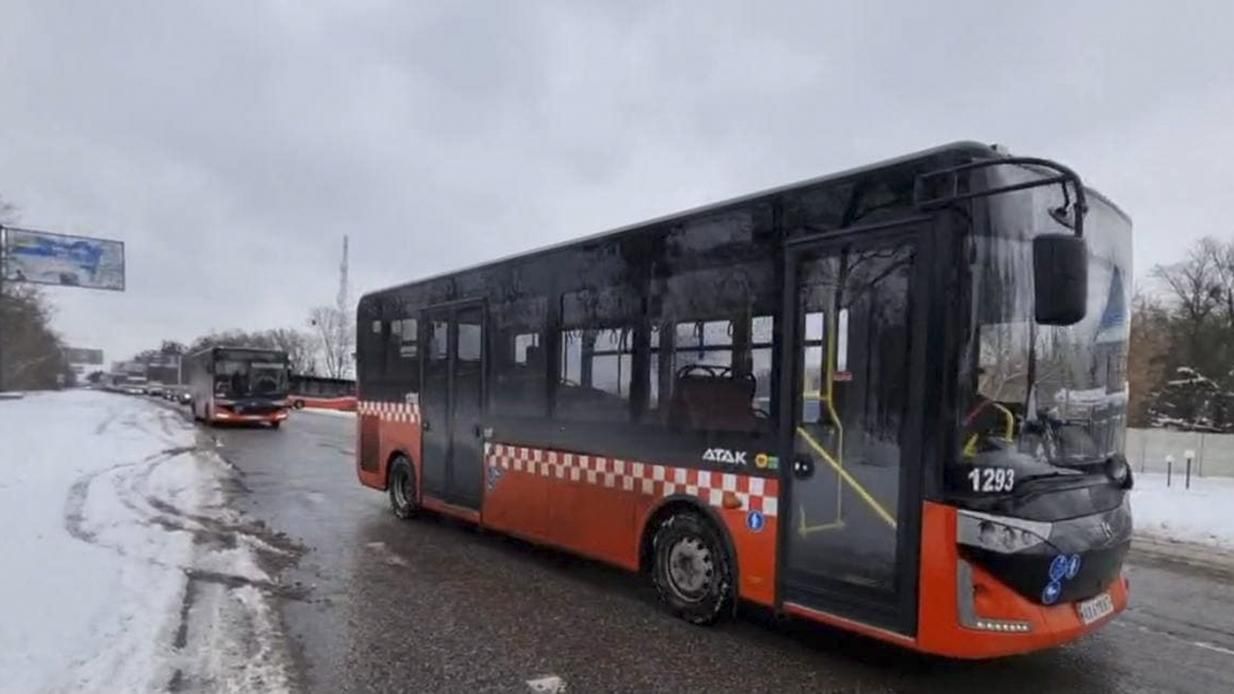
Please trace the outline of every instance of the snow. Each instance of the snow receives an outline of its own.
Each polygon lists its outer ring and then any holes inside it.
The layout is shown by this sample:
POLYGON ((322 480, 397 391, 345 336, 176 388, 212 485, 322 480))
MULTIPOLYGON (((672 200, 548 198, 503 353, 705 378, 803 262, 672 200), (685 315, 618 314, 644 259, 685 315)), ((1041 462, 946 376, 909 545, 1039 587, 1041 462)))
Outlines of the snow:
POLYGON ((1222 477, 1192 477, 1190 490, 1184 487, 1184 476, 1174 473, 1170 487, 1166 486, 1166 475, 1157 473, 1141 473, 1136 475, 1131 502, 1136 534, 1156 539, 1200 544, 1234 550, 1234 478, 1222 477))
POLYGON ((344 411, 326 408, 303 407, 295 412, 299 413, 317 415, 322 415, 349 418, 356 418, 356 411, 344 411))
POLYGON ((272 585, 260 562, 270 543, 250 532, 237 514, 226 508, 223 486, 233 472, 212 450, 197 448, 198 434, 179 412, 147 399, 93 391, 68 391, 60 393, 30 393, 24 399, 0 401, 0 525, 0 553, 6 564, 0 578, 0 691, 165 691, 177 685, 221 691, 288 690, 288 664, 269 597, 255 586, 272 585))

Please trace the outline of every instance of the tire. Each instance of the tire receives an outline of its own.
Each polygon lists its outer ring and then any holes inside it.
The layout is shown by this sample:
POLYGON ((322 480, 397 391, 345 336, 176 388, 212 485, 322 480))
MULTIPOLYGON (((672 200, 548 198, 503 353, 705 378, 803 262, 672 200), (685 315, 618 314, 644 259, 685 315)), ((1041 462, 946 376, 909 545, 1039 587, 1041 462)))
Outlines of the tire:
POLYGON ((401 519, 409 519, 416 515, 418 510, 415 474, 409 460, 405 457, 400 455, 392 461, 388 475, 388 494, 394 515, 401 519))
POLYGON ((652 578, 660 599, 675 615, 693 624, 708 625, 718 621, 732 600, 733 587, 731 558, 717 528, 707 519, 695 512, 678 512, 666 519, 657 529, 653 541, 653 555, 652 578))
POLYGON ((280 429, 281 422, 279 421, 274 421, 270 423, 270 428, 276 430, 280 429))
POLYGON ((305 408, 305 401, 298 399, 293 402, 293 407, 298 410, 305 408))

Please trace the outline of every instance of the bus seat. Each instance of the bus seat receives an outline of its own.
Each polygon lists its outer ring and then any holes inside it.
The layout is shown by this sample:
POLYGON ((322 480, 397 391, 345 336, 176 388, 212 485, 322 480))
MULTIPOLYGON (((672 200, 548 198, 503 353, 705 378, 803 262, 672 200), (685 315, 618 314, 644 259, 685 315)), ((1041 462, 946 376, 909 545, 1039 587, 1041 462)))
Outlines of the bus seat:
POLYGON ((723 376, 685 374, 678 377, 670 407, 669 416, 670 427, 676 429, 753 432, 759 430, 759 423, 752 406, 755 384, 752 380, 723 376))

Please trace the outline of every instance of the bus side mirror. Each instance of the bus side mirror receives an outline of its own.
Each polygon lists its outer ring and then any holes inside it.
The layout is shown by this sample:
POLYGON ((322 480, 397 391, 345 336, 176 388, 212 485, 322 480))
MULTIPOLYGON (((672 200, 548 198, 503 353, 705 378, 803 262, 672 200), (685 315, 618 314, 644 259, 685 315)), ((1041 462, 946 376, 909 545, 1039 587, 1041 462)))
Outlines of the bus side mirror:
POLYGON ((1086 314, 1088 291, 1088 253, 1085 240, 1073 234, 1043 234, 1033 238, 1034 295, 1036 323, 1043 325, 1069 326, 1079 322, 1086 314))

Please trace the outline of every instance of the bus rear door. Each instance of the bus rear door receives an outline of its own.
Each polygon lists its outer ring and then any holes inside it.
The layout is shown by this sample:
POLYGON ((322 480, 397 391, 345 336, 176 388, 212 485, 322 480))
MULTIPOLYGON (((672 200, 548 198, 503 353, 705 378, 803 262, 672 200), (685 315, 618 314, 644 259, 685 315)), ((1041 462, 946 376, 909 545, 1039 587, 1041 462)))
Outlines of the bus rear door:
POLYGON ((926 222, 885 228, 869 228, 826 240, 790 245, 786 265, 789 316, 784 355, 788 385, 782 390, 782 411, 789 412, 783 445, 789 464, 781 466, 790 504, 781 527, 780 597, 785 610, 832 623, 856 622, 910 637, 915 633, 921 489, 920 438, 927 298, 926 222))
POLYGON ((483 374, 484 311, 481 304, 472 303, 431 309, 425 312, 426 346, 421 396, 423 453, 422 470, 424 493, 441 501, 475 510, 480 508, 483 483, 483 445, 481 423, 484 387, 483 374))

